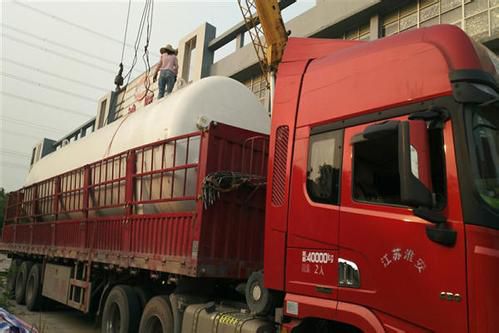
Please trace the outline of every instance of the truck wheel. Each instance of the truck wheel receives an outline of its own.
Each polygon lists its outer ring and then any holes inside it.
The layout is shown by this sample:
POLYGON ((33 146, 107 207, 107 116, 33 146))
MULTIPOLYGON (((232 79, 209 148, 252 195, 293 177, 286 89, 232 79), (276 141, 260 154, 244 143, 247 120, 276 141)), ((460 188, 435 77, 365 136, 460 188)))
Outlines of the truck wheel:
POLYGON ((139 333, 168 333, 173 332, 173 316, 171 307, 168 295, 164 295, 160 296, 157 296, 151 299, 147 304, 142 315, 140 323, 139 333))
POLYGON ((273 305, 272 296, 267 288, 264 287, 264 283, 263 274, 260 270, 251 274, 247 282, 245 292, 245 296, 247 304, 251 312, 258 315, 267 315, 272 309, 273 305))
POLYGON ((26 283, 27 283, 28 276, 32 266, 32 262, 28 261, 24 261, 20 266, 19 270, 17 273, 16 278, 15 295, 15 299, 18 305, 19 304, 24 304, 25 302, 26 283))
POLYGON ((40 309, 42 304, 43 296, 41 295, 42 287, 41 274, 42 276, 42 269, 40 264, 34 264, 31 269, 27 279, 25 296, 26 306, 29 311, 35 311, 40 309))
POLYGON ((152 293, 147 287, 139 286, 132 287, 136 293, 138 297, 141 310, 144 310, 145 307, 148 302, 151 298, 152 297, 152 293))
POLYGON ((14 299, 15 297, 15 289, 16 283, 17 273, 19 270, 21 264, 21 260, 19 259, 12 259, 9 269, 7 277, 6 288, 6 294, 9 300, 10 299, 14 299))
POLYGON ((101 330, 102 333, 118 333, 137 332, 139 324, 141 310, 139 300, 136 293, 134 291, 130 286, 122 285, 118 285, 112 289, 107 298, 104 306, 101 330))

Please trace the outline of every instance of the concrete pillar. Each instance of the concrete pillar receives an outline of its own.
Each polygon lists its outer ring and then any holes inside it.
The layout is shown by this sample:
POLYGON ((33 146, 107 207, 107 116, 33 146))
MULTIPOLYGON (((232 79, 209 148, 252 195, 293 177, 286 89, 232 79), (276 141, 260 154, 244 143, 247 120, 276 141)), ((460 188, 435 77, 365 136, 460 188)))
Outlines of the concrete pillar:
POLYGON ((236 49, 239 49, 243 47, 244 45, 244 37, 245 37, 244 33, 240 33, 242 34, 237 35, 236 40, 236 49))
POLYGON ((209 50, 208 47, 209 42, 215 38, 216 34, 216 28, 208 23, 205 23, 197 29, 183 38, 179 43, 178 50, 179 74, 177 86, 181 86, 192 81, 198 80, 209 75, 210 68, 213 63, 214 56, 214 52, 209 50))
POLYGON ((381 26, 380 19, 379 15, 374 15, 376 16, 372 16, 370 20, 370 40, 375 40, 381 37, 381 26))

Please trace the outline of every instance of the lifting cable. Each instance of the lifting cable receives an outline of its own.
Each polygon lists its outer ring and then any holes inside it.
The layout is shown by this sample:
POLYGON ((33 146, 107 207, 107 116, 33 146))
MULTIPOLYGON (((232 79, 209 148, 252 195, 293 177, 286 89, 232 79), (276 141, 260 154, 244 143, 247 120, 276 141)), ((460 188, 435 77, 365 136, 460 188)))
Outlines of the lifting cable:
MULTIPOLYGON (((123 80, 127 79, 125 87, 121 92, 122 96, 120 102, 116 104, 116 109, 120 104, 123 108, 124 103, 126 91, 130 81, 132 72, 137 62, 138 55, 138 51, 143 32, 147 17, 148 26, 147 31, 147 39, 145 47, 145 55, 147 59, 147 63, 149 63, 149 58, 148 47, 150 36, 152 29, 152 20, 153 0, 146 0, 140 21, 134 45, 134 57, 130 68, 124 78, 121 76, 122 72, 122 62, 120 65, 120 72, 117 77, 117 79, 119 75, 123 80)), ((111 150, 112 145, 115 137, 117 133, 130 114, 131 113, 126 113, 122 118, 120 122, 112 136, 105 153, 104 152, 104 156, 108 156, 111 150)), ((120 89, 117 84, 117 92, 120 89)), ((127 27, 128 25, 128 14, 127 16, 127 27)), ((129 9, 130 5, 131 0, 129 0, 129 9)), ((123 53, 122 51, 122 61, 123 59, 123 53)), ((124 39, 124 44, 126 41, 124 39)))
POLYGON ((116 86, 116 90, 118 91, 123 84, 124 80, 123 75, 122 77, 123 71, 123 65, 124 53, 126 44, 127 34, 128 29, 130 12, 131 4, 131 0, 129 0, 128 5, 126 21, 124 35, 123 43, 122 47, 121 60, 119 66, 119 71, 116 77, 114 82, 116 86))
POLYGON ((144 84, 146 91, 143 98, 147 96, 149 92, 153 92, 150 89, 150 79, 149 77, 151 68, 149 58, 149 49, 148 49, 152 31, 153 16, 154 8, 154 4, 153 0, 150 0, 150 5, 148 8, 147 18, 146 41, 144 48, 143 60, 146 68, 146 74, 144 84))

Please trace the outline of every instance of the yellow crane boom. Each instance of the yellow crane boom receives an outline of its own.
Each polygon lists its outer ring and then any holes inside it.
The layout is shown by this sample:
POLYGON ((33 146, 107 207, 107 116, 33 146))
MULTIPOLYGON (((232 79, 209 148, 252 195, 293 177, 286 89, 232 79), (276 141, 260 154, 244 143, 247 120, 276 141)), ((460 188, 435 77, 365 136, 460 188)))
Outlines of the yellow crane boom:
POLYGON ((239 5, 247 27, 249 34, 262 67, 262 71, 265 75, 268 82, 268 75, 272 72, 276 71, 278 65, 282 58, 288 37, 282 18, 278 0, 238 0, 239 5))

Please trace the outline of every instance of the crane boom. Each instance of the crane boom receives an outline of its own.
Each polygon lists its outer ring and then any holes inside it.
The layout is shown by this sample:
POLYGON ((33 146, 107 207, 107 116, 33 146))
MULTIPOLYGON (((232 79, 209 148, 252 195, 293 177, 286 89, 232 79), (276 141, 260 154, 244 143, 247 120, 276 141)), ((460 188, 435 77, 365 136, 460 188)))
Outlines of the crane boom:
POLYGON ((282 18, 278 0, 238 0, 239 5, 256 52, 262 67, 262 71, 266 77, 272 72, 276 71, 278 65, 282 58, 284 50, 288 37, 282 18))
POLYGON ((271 70, 276 69, 280 61, 281 61, 288 37, 282 17, 278 2, 277 0, 255 0, 257 11, 261 26, 262 26, 267 46, 265 55, 266 61, 271 70))

